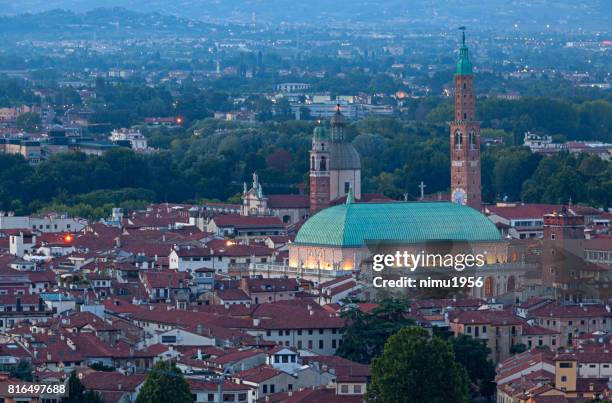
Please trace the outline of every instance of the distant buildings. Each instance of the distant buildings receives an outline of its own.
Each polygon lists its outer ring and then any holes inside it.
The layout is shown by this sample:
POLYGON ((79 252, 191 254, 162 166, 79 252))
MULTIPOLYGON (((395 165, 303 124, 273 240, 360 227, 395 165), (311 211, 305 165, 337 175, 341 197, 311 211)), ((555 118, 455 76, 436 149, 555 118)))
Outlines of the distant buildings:
POLYGON ((581 142, 577 141, 573 141, 562 143, 553 143, 551 135, 540 135, 529 132, 526 132, 524 136, 524 145, 530 148, 531 151, 535 153, 546 154, 552 154, 565 151, 575 155, 579 154, 594 155, 599 157, 606 161, 611 159, 612 155, 612 144, 595 141, 585 141, 581 142))
POLYGON ((529 132, 524 133, 524 145, 530 148, 531 151, 535 153, 557 153, 568 148, 563 144, 553 143, 552 136, 548 135, 541 135, 529 132))
POLYGON ((302 92, 309 89, 310 88, 310 84, 304 83, 280 83, 275 86, 275 90, 286 93, 291 93, 302 92))
POLYGON ((111 132, 109 139, 113 142, 128 142, 134 151, 143 151, 147 150, 148 146, 146 137, 137 129, 130 129, 122 128, 120 129, 116 129, 111 132))

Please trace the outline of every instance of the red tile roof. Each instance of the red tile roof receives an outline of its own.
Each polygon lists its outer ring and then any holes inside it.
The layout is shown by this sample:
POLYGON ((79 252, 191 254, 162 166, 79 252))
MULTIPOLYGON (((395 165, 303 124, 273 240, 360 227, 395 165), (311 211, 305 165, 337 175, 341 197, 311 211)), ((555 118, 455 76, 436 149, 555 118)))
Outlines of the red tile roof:
POLYGON ((118 372, 112 372, 94 371, 83 376, 82 381, 86 389, 91 389, 99 391, 124 391, 133 392, 141 384, 145 382, 145 375, 142 374, 124 375, 118 372))
POLYGON ((497 311, 491 310, 489 311, 470 311, 452 312, 450 316, 452 317, 451 322, 468 325, 477 324, 504 326, 507 325, 523 325, 523 321, 507 311, 497 311))
POLYGON ((584 240, 584 248, 587 250, 608 251, 612 251, 612 237, 608 236, 604 237, 600 237, 584 240))
POLYGON ((228 288, 229 289, 217 290, 215 292, 216 296, 223 301, 250 301, 251 299, 244 291, 240 289, 236 289, 228 288))
POLYGON ((285 226, 277 216, 249 216, 227 215, 221 215, 213 218, 213 220, 218 227, 250 228, 263 227, 277 227, 281 228, 285 226))
POLYGON ((270 292, 293 291, 298 291, 298 283, 296 279, 288 278, 249 278, 244 280, 244 287, 250 293, 265 293, 270 292))
POLYGON ((156 288, 168 288, 168 287, 176 289, 181 288, 188 288, 187 281, 189 274, 172 270, 167 270, 163 271, 142 271, 141 274, 143 283, 151 289, 156 288))
POLYGON ((532 315, 538 317, 567 318, 572 318, 601 317, 612 317, 612 314, 606 306, 602 305, 583 304, 582 306, 578 305, 560 305, 558 302, 553 304, 547 304, 532 311, 532 315))
POLYGON ((485 210, 491 214, 494 214, 507 219, 519 219, 542 218, 546 214, 552 213, 556 211, 560 211, 563 205, 557 204, 509 204, 505 206, 493 205, 489 205, 485 207, 485 210))
POLYGON ((549 335, 560 334, 560 332, 542 327, 540 326, 535 326, 524 323, 522 329, 522 334, 527 336, 534 335, 549 335))
POLYGON ((248 349, 240 350, 238 349, 228 350, 227 353, 207 361, 213 362, 217 364, 232 364, 240 361, 247 358, 253 357, 264 354, 264 352, 260 350, 254 349, 248 349))
POLYGON ((267 365, 260 365, 262 366, 255 367, 248 370, 237 372, 232 376, 243 381, 251 382, 256 383, 260 383, 266 381, 275 377, 283 373, 267 365))
POLYGON ((362 364, 337 356, 314 356, 310 357, 303 357, 303 362, 310 364, 317 361, 320 365, 324 365, 335 370, 337 382, 367 382, 370 376, 370 369, 368 365, 362 364))
POLYGON ((298 208, 308 209, 310 204, 309 203, 309 197, 305 195, 268 195, 268 207, 272 208, 283 209, 281 208, 290 209, 300 209, 298 208))

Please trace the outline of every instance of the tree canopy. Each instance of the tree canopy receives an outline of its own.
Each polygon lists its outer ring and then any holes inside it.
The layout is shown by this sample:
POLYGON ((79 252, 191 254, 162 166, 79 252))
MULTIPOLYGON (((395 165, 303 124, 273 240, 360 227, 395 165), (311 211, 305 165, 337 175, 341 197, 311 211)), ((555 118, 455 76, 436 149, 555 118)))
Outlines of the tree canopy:
POLYGON ((417 403, 445 403, 450 402, 467 403, 469 397, 468 388, 469 380, 466 370, 456 360, 452 349, 449 343, 437 337, 431 337, 427 331, 421 328, 413 327, 405 327, 388 339, 380 356, 375 358, 372 363, 372 381, 368 388, 368 397, 373 401, 388 403, 406 402, 417 403))
POLYGON ((159 402, 176 403, 189 403, 193 401, 189 387, 182 374, 173 362, 167 361, 159 361, 148 374, 145 382, 140 391, 135 403, 155 403, 159 402))
POLYGON ((458 335, 460 336, 451 338, 450 342, 456 359, 466 370, 472 384, 475 393, 488 398, 492 396, 495 390, 495 385, 494 381, 495 373, 495 368, 494 364, 489 358, 490 350, 482 341, 466 335, 458 335))
POLYGON ((342 313, 342 316, 348 319, 348 324, 343 332, 343 342, 335 353, 338 355, 350 360, 366 364, 371 362, 372 359, 382 353, 386 340, 393 334, 402 328, 414 324, 411 320, 405 318, 404 315, 407 310, 407 304, 401 300, 392 300, 388 299, 380 302, 380 305, 369 313, 364 312, 356 306, 342 313))

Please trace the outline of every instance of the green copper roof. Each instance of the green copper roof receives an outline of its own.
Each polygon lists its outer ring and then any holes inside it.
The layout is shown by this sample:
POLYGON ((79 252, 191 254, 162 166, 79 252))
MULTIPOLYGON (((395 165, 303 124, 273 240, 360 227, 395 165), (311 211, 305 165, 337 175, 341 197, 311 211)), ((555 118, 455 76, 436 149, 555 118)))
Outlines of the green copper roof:
POLYGON ((322 126, 317 125, 314 129, 313 133, 313 137, 317 140, 327 140, 329 137, 326 128, 322 126))
POLYGON ((388 203, 351 203, 338 205, 321 211, 306 221, 297 234, 295 244, 302 244, 341 247, 362 247, 367 240, 377 241, 399 241, 417 243, 425 241, 497 241, 502 238, 495 225, 484 215, 470 207, 448 202, 390 202, 388 203))
POLYGON ((456 69, 456 75, 472 75, 472 64, 469 59, 469 55, 468 48, 465 43, 465 31, 463 31, 462 36, 462 45, 460 48, 460 57, 457 62, 456 69))

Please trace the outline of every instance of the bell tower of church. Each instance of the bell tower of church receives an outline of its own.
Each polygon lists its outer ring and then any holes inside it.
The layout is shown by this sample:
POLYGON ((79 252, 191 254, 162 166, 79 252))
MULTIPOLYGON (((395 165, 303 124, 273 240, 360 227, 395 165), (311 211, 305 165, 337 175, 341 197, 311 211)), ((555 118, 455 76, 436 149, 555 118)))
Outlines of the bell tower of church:
POLYGON ((340 112, 340 105, 336 105, 336 110, 330 120, 330 128, 329 132, 321 125, 316 127, 313 134, 312 147, 310 153, 310 211, 311 215, 335 203, 340 199, 346 197, 351 189, 356 200, 361 199, 361 164, 359 155, 355 148, 345 137, 345 131, 347 124, 346 117, 340 112))
POLYGON ((330 202, 330 173, 329 168, 330 154, 329 139, 326 131, 324 127, 320 125, 314 129, 310 154, 310 214, 312 215, 329 206, 330 202))
POLYGON ((468 51, 465 41, 465 28, 462 26, 462 44, 460 48, 460 56, 456 66, 456 72, 454 78, 454 119, 450 124, 451 164, 451 200, 456 203, 468 205, 480 211, 482 202, 481 195, 480 137, 480 125, 475 116, 475 99, 473 89, 473 79, 472 64, 469 58, 468 51))

